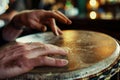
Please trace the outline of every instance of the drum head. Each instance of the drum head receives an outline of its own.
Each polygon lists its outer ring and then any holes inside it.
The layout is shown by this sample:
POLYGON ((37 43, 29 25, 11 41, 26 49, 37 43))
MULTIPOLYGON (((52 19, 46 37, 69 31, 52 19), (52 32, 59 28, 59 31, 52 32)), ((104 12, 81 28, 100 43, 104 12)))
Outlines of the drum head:
POLYGON ((35 78, 49 80, 58 80, 83 79, 83 78, 92 76, 104 70, 109 67, 109 66, 115 62, 119 55, 119 45, 116 40, 108 35, 102 33, 90 31, 78 30, 65 30, 67 31, 63 31, 63 35, 59 36, 55 36, 52 32, 38 33, 21 37, 16 40, 18 42, 25 42, 23 43, 30 42, 40 42, 47 43, 51 44, 56 45, 63 48, 68 50, 69 52, 70 53, 66 56, 55 55, 51 57, 64 58, 69 60, 69 64, 66 66, 61 68, 53 67, 38 67, 26 74, 26 75, 30 77, 30 75, 35 78))

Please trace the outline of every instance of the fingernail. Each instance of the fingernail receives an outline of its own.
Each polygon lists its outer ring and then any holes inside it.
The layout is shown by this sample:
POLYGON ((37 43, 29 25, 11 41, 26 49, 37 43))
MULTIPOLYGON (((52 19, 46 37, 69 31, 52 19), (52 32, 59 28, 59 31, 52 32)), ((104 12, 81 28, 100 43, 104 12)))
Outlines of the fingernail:
POLYGON ((62 60, 62 64, 65 65, 69 64, 68 63, 68 60, 62 60))

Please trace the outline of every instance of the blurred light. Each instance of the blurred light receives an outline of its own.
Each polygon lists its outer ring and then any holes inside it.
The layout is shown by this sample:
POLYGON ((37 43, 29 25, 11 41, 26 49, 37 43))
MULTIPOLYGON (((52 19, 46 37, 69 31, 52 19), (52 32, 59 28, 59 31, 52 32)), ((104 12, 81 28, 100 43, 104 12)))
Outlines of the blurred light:
POLYGON ((101 13, 100 15, 101 19, 113 19, 113 16, 111 12, 106 12, 108 13, 101 13))
POLYGON ((91 19, 96 19, 97 15, 98 14, 94 11, 91 11, 89 15, 91 19))
POLYGON ((76 39, 77 32, 75 31, 70 31, 68 32, 67 30, 65 33, 64 31, 63 39, 68 40, 66 41, 70 42, 76 39))
POLYGON ((96 0, 90 0, 90 2, 89 2, 92 7, 96 6, 96 2, 97 4, 96 0))
POLYGON ((65 11, 65 15, 69 17, 73 17, 78 15, 79 13, 78 9, 74 7, 65 11))
POLYGON ((93 8, 96 9, 99 7, 99 4, 97 0, 90 0, 89 3, 89 7, 93 9, 93 8))
POLYGON ((117 0, 106 0, 109 2, 115 2, 117 0))

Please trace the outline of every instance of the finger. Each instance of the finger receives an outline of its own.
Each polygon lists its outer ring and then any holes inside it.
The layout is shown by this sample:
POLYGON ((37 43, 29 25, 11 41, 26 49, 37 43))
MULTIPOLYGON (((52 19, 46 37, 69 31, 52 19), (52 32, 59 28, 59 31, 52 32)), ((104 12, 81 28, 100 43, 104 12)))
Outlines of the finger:
POLYGON ((38 42, 27 42, 29 43, 25 43, 25 48, 26 50, 30 50, 36 48, 45 46, 43 45, 45 44, 38 42))
POLYGON ((66 50, 65 49, 54 45, 48 44, 46 44, 47 48, 47 52, 46 50, 47 54, 53 54, 66 55, 68 54, 66 50))
POLYGON ((30 49, 29 54, 25 54, 25 58, 26 57, 29 59, 36 58, 40 56, 46 55, 53 54, 66 55, 67 53, 64 49, 60 48, 59 47, 48 44, 47 45, 42 47, 42 46, 31 50, 30 49))
POLYGON ((37 48, 41 48, 42 49, 46 46, 42 43, 38 42, 33 42, 35 43, 24 43, 26 44, 21 43, 17 43, 11 46, 8 46, 6 49, 1 52, 2 53, 6 52, 4 51, 9 51, 7 52, 6 53, 4 58, 4 62, 11 60, 25 54, 27 54, 31 51, 30 50, 37 48))
POLYGON ((57 28, 57 26, 55 20, 56 19, 52 19, 50 25, 51 23, 50 27, 51 26, 53 32, 54 30, 55 35, 59 36, 57 35, 59 35, 57 28))
POLYGON ((51 28, 54 34, 58 36, 59 35, 55 21, 56 20, 52 18, 51 20, 50 18, 50 22, 49 20, 48 24, 51 28))
POLYGON ((30 60, 31 64, 35 66, 53 66, 60 67, 64 66, 68 64, 68 60, 64 59, 58 59, 45 56, 41 56, 37 58, 35 58, 30 60))
POLYGON ((70 19, 67 18, 64 14, 59 11, 53 11, 62 17, 66 19, 67 19, 67 24, 71 24, 72 23, 70 19))
POLYGON ((46 14, 47 14, 46 17, 50 18, 54 18, 59 21, 66 24, 71 23, 71 20, 66 17, 63 17, 64 14, 61 13, 60 15, 58 12, 51 11, 47 11, 46 14), (48 14, 49 14, 49 15, 48 16, 48 14), (62 14, 62 15, 61 16, 61 14, 62 14))
POLYGON ((9 45, 0 52, 0 53, 4 53, 4 57, 3 61, 5 61, 5 62, 13 59, 19 56, 24 55, 22 54, 28 52, 24 50, 26 49, 24 44, 20 43, 14 43, 16 44, 9 46, 11 45, 9 45), (6 51, 7 51, 7 52, 6 53, 6 51))
POLYGON ((57 26, 57 30, 60 36, 61 35, 63 34, 62 30, 58 27, 57 26))

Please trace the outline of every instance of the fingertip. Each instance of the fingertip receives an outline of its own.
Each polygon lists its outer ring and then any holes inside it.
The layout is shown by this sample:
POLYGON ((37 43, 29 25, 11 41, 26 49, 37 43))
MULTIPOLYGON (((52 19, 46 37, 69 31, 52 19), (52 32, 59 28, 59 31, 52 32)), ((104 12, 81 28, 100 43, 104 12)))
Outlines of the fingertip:
POLYGON ((62 35, 63 33, 64 32, 59 32, 59 35, 62 35))
POLYGON ((59 36, 59 34, 57 30, 56 29, 55 35, 58 36, 59 36))
POLYGON ((67 24, 72 24, 72 22, 73 21, 69 20, 68 19, 67 24))
POLYGON ((64 50, 66 54, 70 53, 70 48, 66 47, 63 47, 64 50))
POLYGON ((57 29, 59 33, 59 35, 62 35, 63 33, 58 27, 57 29))
POLYGON ((55 36, 59 36, 59 33, 57 32, 53 32, 53 33, 55 36))
POLYGON ((65 50, 64 48, 65 54, 66 56, 68 54, 68 50, 65 50))
POLYGON ((62 59, 60 65, 61 66, 65 66, 69 63, 68 60, 62 59))
POLYGON ((67 55, 68 53, 69 52, 64 49, 62 49, 61 54, 62 55, 67 55))

